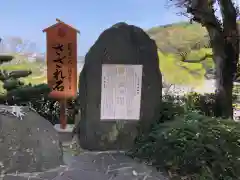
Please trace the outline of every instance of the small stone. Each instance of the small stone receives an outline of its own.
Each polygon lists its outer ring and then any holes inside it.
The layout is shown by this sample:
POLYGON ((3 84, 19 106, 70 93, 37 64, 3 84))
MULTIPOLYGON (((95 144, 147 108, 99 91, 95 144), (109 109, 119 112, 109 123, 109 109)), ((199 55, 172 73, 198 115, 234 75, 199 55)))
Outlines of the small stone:
POLYGON ((132 172, 134 176, 137 176, 138 174, 134 169, 132 172))

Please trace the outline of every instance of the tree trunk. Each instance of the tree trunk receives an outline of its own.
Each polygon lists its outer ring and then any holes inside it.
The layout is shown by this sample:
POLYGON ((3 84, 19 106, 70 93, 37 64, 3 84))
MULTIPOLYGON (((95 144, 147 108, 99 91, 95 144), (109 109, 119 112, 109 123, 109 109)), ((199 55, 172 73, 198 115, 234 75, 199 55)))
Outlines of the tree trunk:
POLYGON ((237 24, 236 21, 232 21, 232 24, 228 24, 228 28, 223 27, 223 31, 222 29, 210 26, 206 26, 208 32, 210 37, 211 45, 212 43, 213 58, 216 68, 216 99, 215 114, 217 117, 228 118, 233 118, 233 109, 232 105, 233 101, 232 95, 233 83, 236 72, 239 55, 239 44, 237 24), (232 27, 231 30, 229 27, 232 27))
POLYGON ((193 16, 191 20, 202 24, 207 29, 210 39, 210 43, 212 48, 213 54, 213 59, 215 64, 216 74, 216 104, 215 115, 219 117, 226 118, 233 118, 232 97, 232 91, 234 78, 236 77, 238 60, 239 60, 239 33, 237 23, 237 11, 234 5, 233 0, 193 0, 178 0, 177 6, 187 7, 187 13, 189 13, 193 16), (215 10, 214 5, 218 3, 221 11, 222 23, 215 14, 215 10))
POLYGON ((219 56, 220 53, 216 53, 215 60, 216 58, 216 66, 218 66, 218 68, 216 68, 216 100, 215 113, 216 117, 228 118, 232 118, 233 117, 232 98, 233 78, 231 71, 232 68, 229 66, 229 62, 231 62, 231 61, 228 57, 224 56, 219 56))
POLYGON ((232 67, 227 66, 227 58, 228 58, 224 50, 224 46, 225 46, 223 34, 222 30, 223 29, 210 26, 206 26, 207 31, 208 31, 211 43, 212 44, 213 58, 215 65, 216 71, 216 97, 215 114, 217 117, 221 117, 225 118, 232 117, 233 112, 232 109, 232 85, 233 87, 231 72, 230 74, 231 68, 232 67))

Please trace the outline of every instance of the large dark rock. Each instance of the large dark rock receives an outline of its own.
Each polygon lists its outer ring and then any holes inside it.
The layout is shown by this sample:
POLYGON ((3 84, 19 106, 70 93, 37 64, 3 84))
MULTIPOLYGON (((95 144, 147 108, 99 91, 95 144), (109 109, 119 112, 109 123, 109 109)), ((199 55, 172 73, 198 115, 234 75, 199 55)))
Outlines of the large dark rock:
POLYGON ((9 106, 0 105, 0 174, 23 172, 39 172, 58 167, 59 165, 63 164, 63 157, 61 145, 59 141, 58 134, 53 127, 51 123, 27 107, 19 107, 22 109, 14 109, 13 107, 9 106))
POLYGON ((159 62, 156 44, 154 40, 150 39, 148 35, 141 29, 135 26, 124 23, 119 23, 104 31, 86 55, 83 69, 80 75, 79 96, 81 115, 80 121, 78 125, 75 129, 78 135, 81 147, 85 149, 94 150, 128 149, 132 147, 133 143, 138 131, 137 127, 141 127, 141 132, 148 132, 151 123, 159 118, 160 112, 162 93, 162 79, 159 67, 159 62), (127 119, 117 119, 110 121, 103 121, 100 119, 101 103, 101 88, 102 66, 104 64, 138 65, 143 65, 142 76, 141 105, 140 117, 139 121, 127 119))

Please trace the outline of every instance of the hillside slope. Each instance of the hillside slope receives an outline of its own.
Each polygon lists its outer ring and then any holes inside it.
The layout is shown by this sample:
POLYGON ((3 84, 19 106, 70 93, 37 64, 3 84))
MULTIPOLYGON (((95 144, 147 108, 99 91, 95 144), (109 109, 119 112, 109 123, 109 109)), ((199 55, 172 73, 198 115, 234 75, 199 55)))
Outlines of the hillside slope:
POLYGON ((150 28, 147 32, 151 38, 155 40, 159 50, 160 68, 163 74, 165 81, 171 84, 177 84, 193 86, 201 85, 204 81, 208 75, 207 72, 209 73, 213 68, 214 70, 214 65, 211 58, 207 58, 206 61, 199 63, 185 63, 181 61, 182 58, 181 53, 186 52, 191 52, 185 57, 189 60, 194 61, 198 60, 207 54, 211 54, 211 49, 209 46, 209 42, 206 30, 199 24, 195 23, 191 24, 186 22, 181 22, 179 23, 171 24, 163 26, 156 27, 150 28))
POLYGON ((202 48, 208 45, 208 38, 206 30, 200 24, 196 23, 191 24, 186 22, 182 22, 178 23, 172 24, 156 27, 154 27, 148 30, 147 32, 151 38, 155 40, 158 47, 162 51, 166 53, 177 53, 177 49, 182 51, 190 49, 194 49, 194 44, 199 44, 200 46, 196 48, 202 48))

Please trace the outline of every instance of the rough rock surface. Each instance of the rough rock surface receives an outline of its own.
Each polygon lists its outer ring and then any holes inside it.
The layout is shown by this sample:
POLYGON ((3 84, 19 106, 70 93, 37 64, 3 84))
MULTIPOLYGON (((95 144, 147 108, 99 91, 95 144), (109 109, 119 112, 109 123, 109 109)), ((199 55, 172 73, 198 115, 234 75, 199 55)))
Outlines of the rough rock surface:
POLYGON ((87 152, 75 157, 73 162, 69 165, 64 166, 45 172, 41 173, 21 174, 11 174, 3 176, 3 180, 81 180, 127 180, 169 180, 161 173, 156 171, 155 169, 133 160, 121 153, 117 152, 97 152, 95 153, 87 152))
POLYGON ((143 30, 135 26, 124 23, 118 23, 103 32, 95 43, 90 49, 85 58, 85 63, 82 71, 80 75, 79 98, 81 113, 81 119, 75 130, 79 136, 80 144, 83 149, 96 150, 118 150, 131 148, 137 133, 137 127, 140 122, 142 131, 147 131, 151 123, 152 122, 159 118, 160 114, 162 91, 162 77, 159 68, 159 61, 155 41, 151 39, 143 30), (114 121, 100 121, 101 95, 101 86, 102 64, 113 64, 136 65, 142 65, 143 67, 141 101, 141 106, 140 121, 132 121, 117 119, 114 121))
POLYGON ((58 134, 53 127, 51 123, 27 107, 12 106, 8 106, 0 105, 0 170, 1 174, 9 173, 22 172, 38 172, 47 170, 58 167, 59 165, 63 164, 63 157, 61 145, 59 141, 58 134))

